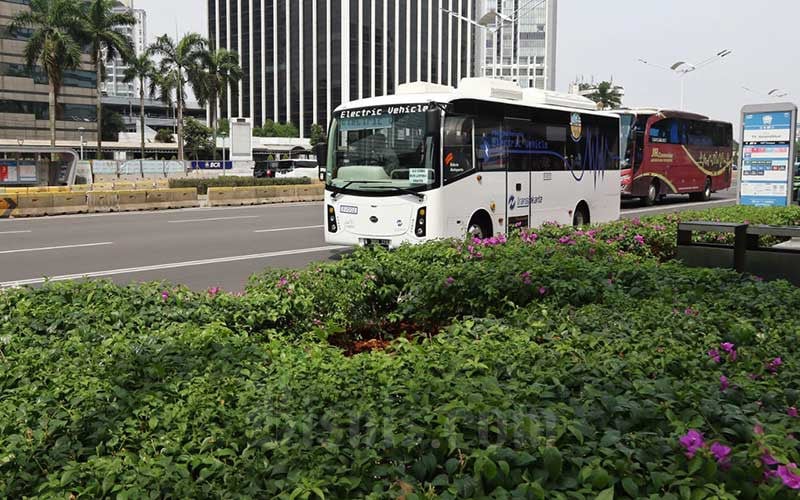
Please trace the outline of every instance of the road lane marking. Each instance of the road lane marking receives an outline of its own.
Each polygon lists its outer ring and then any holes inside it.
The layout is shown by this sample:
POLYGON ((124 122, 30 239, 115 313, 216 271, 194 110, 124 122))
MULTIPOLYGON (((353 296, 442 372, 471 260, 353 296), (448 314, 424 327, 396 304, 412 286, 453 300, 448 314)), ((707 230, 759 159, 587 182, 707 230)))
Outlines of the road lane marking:
POLYGON ((737 199, 724 199, 722 200, 716 200, 707 202, 683 203, 669 204, 647 208, 635 209, 623 209, 622 215, 653 212, 660 211, 665 211, 670 212, 674 208, 676 212, 680 209, 684 209, 688 208, 692 209, 696 208, 701 209, 706 206, 726 203, 729 204, 735 204, 737 199))
POLYGON ((56 246, 46 247, 32 248, 22 249, 8 250, 0 251, 0 254, 6 254, 21 253, 34 252, 67 249, 80 248, 102 246, 113 245, 113 242, 102 242, 98 243, 94 243, 71 245, 56 246))
POLYGON ((215 264, 264 259, 302 254, 319 253, 346 249, 351 247, 341 246, 325 246, 255 254, 208 259, 144 266, 74 274, 50 277, 37 278, 0 282, 0 288, 15 288, 20 286, 41 284, 47 281, 53 282, 89 278, 107 277, 115 275, 139 273, 144 272, 215 264))
POLYGON ((258 230, 254 231, 254 233, 267 233, 274 232, 293 231, 311 229, 318 229, 323 228, 323 225, 316 225, 312 226, 304 226, 281 228, 270 229, 258 230))
POLYGON ((33 231, 29 230, 21 230, 17 231, 0 231, 0 235, 15 234, 21 234, 30 233, 33 231))
POLYGON ((251 215, 253 216, 243 216, 221 217, 208 218, 196 219, 190 219, 176 220, 166 221, 169 223, 183 223, 200 222, 221 221, 226 220, 249 219, 259 218, 262 216, 251 215))

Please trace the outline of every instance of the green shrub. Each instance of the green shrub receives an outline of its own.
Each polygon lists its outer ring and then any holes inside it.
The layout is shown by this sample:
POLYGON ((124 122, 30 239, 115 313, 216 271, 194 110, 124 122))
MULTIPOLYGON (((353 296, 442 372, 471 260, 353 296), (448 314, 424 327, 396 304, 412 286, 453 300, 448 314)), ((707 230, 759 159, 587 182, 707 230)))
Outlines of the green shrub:
POLYGON ((206 195, 209 187, 240 187, 261 186, 284 185, 304 185, 311 184, 311 179, 307 178, 260 178, 237 176, 224 176, 211 179, 169 179, 169 188, 197 188, 199 195, 206 195))
MULTIPOLYGON (((104 282, 48 284, 41 288, 0 291, 0 497, 84 497, 471 498, 797 498, 767 456, 782 464, 800 462, 800 419, 793 416, 800 403, 800 289, 783 282, 765 282, 728 271, 686 268, 675 262, 660 263, 663 251, 624 232, 626 242, 601 240, 597 233, 578 235, 555 228, 477 242, 439 242, 392 251, 361 249, 335 263, 319 264, 300 271, 268 271, 252 278, 245 294, 199 293, 165 284, 120 287, 104 282), (342 341, 393 340, 383 349, 356 355, 339 347, 342 341), (693 430, 704 433, 704 445, 680 443, 693 430)), ((789 480, 792 469, 779 470, 789 480)))

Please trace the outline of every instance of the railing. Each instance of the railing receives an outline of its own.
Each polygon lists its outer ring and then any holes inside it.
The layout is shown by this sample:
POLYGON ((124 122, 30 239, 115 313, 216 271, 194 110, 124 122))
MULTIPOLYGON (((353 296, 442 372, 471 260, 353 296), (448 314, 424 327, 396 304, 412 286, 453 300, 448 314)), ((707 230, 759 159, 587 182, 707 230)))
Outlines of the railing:
POLYGON ((240 176, 252 176, 255 162, 249 161, 189 161, 167 160, 93 160, 89 161, 79 161, 77 165, 77 183, 106 182, 121 179, 127 180, 157 178, 180 178, 189 177, 210 178, 227 175, 240 176))

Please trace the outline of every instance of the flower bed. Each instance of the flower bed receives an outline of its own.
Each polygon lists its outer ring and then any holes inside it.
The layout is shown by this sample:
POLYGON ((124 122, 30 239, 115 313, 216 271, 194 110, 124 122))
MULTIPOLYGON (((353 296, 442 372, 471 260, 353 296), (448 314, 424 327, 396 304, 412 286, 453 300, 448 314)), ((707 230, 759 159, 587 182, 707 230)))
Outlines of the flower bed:
POLYGON ((800 290, 782 282, 769 283, 726 271, 685 268, 676 262, 660 263, 651 234, 637 231, 616 242, 600 237, 612 229, 603 227, 580 234, 557 228, 482 241, 437 243, 390 252, 362 250, 339 262, 292 272, 270 271, 253 278, 245 294, 235 295, 214 289, 201 294, 163 284, 120 287, 108 283, 52 284, 37 290, 9 290, 0 294, 0 497, 43 496, 361 498, 486 497, 557 498, 796 498, 799 487, 800 379, 800 290))

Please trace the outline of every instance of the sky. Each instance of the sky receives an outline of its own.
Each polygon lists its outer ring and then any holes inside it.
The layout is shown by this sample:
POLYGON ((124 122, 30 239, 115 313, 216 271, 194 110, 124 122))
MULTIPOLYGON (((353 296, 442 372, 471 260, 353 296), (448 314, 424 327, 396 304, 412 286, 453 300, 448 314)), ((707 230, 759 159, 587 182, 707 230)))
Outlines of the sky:
MULTIPOLYGON (((661 66, 669 66, 678 61, 699 62, 726 48, 733 51, 731 56, 687 76, 686 83, 686 109, 739 124, 741 107, 746 104, 777 101, 765 95, 772 89, 779 87, 790 94, 784 99, 800 103, 800 0, 559 0, 558 20, 557 90, 566 91, 570 82, 582 77, 586 81, 612 80, 626 89, 624 105, 678 108, 680 103, 680 84, 678 78, 667 71, 637 62, 641 58, 661 66)), ((206 0, 135 0, 135 7, 147 9, 149 40, 165 32, 170 34, 194 31, 206 34, 206 0)))

